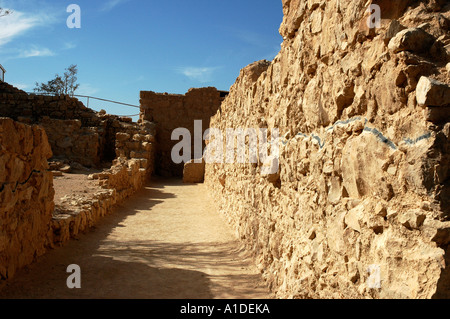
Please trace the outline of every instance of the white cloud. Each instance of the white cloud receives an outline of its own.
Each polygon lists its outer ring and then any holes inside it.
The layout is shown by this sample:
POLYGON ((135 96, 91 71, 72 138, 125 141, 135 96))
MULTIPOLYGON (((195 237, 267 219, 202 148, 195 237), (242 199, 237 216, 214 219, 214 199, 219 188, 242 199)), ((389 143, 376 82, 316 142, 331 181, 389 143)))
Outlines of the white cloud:
POLYGON ((78 95, 92 96, 98 92, 100 90, 92 86, 88 83, 81 83, 79 87, 76 91, 75 94, 78 95))
POLYGON ((32 49, 26 50, 21 51, 19 55, 18 54, 18 58, 24 58, 39 57, 43 57, 54 56, 55 54, 50 49, 46 48, 41 48, 33 47, 32 49))
POLYGON ((11 41, 16 37, 22 34, 39 24, 40 20, 38 16, 32 16, 16 11, 12 14, 1 18, 2 27, 0 29, 0 47, 11 41))
POLYGON ((47 26, 55 23, 58 21, 57 16, 57 11, 55 12, 49 9, 40 9, 32 12, 24 12, 6 7, 5 5, 1 6, 6 10, 10 10, 13 12, 9 15, 1 17, 0 38, 0 47, 1 47, 18 37, 37 27, 47 26))
POLYGON ((183 68, 178 68, 177 71, 191 79, 194 80, 204 83, 210 81, 211 81, 214 71, 218 69, 218 67, 181 67, 183 68))
POLYGON ((67 42, 65 43, 64 44, 63 49, 65 50, 69 50, 74 49, 78 46, 75 43, 71 42, 67 42))
POLYGON ((109 11, 113 9, 117 6, 130 0, 110 0, 106 2, 101 9, 101 11, 109 11))

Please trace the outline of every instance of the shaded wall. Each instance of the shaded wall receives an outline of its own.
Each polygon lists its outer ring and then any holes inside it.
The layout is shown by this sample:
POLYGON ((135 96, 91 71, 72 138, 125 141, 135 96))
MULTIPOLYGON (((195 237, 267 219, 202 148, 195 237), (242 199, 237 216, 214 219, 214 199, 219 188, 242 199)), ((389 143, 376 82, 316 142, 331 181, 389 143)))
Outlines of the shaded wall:
MULTIPOLYGON (((155 166, 156 174, 164 176, 173 176, 182 177, 183 173, 183 164, 175 164, 172 160, 171 156, 172 148, 180 141, 171 141, 172 131, 178 128, 186 128, 191 132, 192 150, 192 155, 194 151, 194 120, 202 120, 203 132, 209 127, 210 117, 217 112, 227 92, 218 91, 216 88, 209 87, 207 88, 201 88, 191 89, 184 95, 167 94, 157 93, 149 91, 141 91, 141 119, 155 122, 156 126, 156 138, 157 142, 155 158, 155 166)), ((206 147, 203 141, 202 148, 206 147)))
POLYGON ((8 118, 0 118, 0 279, 5 279, 13 277, 17 269, 29 264, 45 252, 46 240, 54 206, 53 198, 54 194, 52 173, 47 171, 48 167, 47 160, 53 155, 44 130, 37 126, 31 126, 16 122, 8 118))
MULTIPOLYGON (((116 133, 132 131, 136 134, 150 135, 154 134, 153 128, 146 122, 135 123, 129 118, 98 112, 86 107, 82 102, 75 98, 66 95, 54 96, 48 96, 29 94, 3 82, 0 85, 0 116, 6 117, 29 124, 37 124, 45 128, 54 156, 64 158, 88 167, 98 167, 105 162, 110 163, 120 154, 116 154, 116 133)), ((150 158, 146 154, 143 158, 150 158)))
POLYGON ((256 62, 243 69, 217 114, 211 120, 211 127, 223 130, 230 128, 279 128, 281 138, 274 142, 280 146, 279 163, 269 162, 279 169, 277 174, 263 175, 261 170, 264 164, 261 160, 256 164, 207 164, 205 180, 219 209, 229 221, 242 241, 255 255, 259 269, 276 295, 282 298, 429 298, 435 296, 448 296, 448 246, 450 242, 450 226, 448 210, 450 175, 449 70, 445 67, 450 61, 448 34, 450 6, 447 1, 394 1, 372 1, 380 4, 383 13, 381 28, 368 30, 368 1, 284 0, 283 4, 284 18, 280 31, 284 39, 281 50, 274 60, 256 62))

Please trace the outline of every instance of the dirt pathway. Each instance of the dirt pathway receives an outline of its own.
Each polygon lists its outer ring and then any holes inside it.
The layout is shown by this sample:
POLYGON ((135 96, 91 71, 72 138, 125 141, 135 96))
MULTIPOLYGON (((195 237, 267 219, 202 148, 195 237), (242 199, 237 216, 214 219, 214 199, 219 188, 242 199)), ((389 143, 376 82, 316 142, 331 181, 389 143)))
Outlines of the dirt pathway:
POLYGON ((209 299, 218 298, 229 299, 240 298, 247 299, 272 297, 269 293, 250 258, 242 249, 223 219, 215 211, 203 185, 185 185, 177 181, 156 181, 128 200, 125 207, 120 207, 102 221, 96 229, 73 240, 64 247, 49 252, 34 264, 18 272, 15 278, 0 290, 0 298, 78 298, 101 299, 105 298, 160 299, 209 299), (66 273, 67 265, 76 264, 81 268, 81 289, 68 289, 66 285, 67 278, 70 274, 66 273))

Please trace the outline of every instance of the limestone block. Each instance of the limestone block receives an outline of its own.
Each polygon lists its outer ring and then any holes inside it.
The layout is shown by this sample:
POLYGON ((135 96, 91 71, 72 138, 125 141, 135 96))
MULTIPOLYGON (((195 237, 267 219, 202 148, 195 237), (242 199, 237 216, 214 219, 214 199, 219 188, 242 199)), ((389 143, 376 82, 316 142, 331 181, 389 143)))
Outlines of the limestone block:
POLYGON ((194 159, 184 165, 183 176, 183 182, 186 183, 202 183, 204 182, 205 172, 205 161, 202 159, 201 163, 196 163, 194 159))
POLYGON ((409 28, 401 31, 390 40, 388 47, 395 53, 402 52, 400 51, 424 52, 430 49, 435 40, 436 39, 421 28, 409 28))
POLYGON ((395 37, 398 33, 405 29, 405 27, 397 20, 392 20, 389 25, 384 35, 384 41, 385 41, 387 45, 391 39, 395 37))
POLYGON ((428 77, 422 76, 419 81, 416 88, 416 95, 417 101, 419 105, 434 106, 439 106, 450 105, 450 85, 441 82, 434 79, 428 77))
POLYGON ((426 215, 423 211, 417 210, 412 210, 405 212, 401 213, 398 217, 398 221, 404 226, 409 229, 419 229, 422 225, 425 220, 426 216, 426 215))

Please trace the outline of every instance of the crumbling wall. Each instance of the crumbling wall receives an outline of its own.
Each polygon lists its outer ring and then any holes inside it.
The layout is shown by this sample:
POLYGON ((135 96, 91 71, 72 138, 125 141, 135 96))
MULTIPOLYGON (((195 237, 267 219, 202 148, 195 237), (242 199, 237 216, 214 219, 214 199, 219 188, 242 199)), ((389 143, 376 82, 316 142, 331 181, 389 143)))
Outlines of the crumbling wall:
POLYGON ((74 195, 68 195, 65 200, 69 203, 56 207, 53 218, 50 223, 50 229, 47 235, 47 241, 50 247, 62 246, 72 239, 97 224, 102 218, 111 213, 114 208, 142 188, 148 180, 148 174, 147 161, 144 159, 133 159, 119 158, 114 160, 111 168, 100 173, 96 173, 89 176, 89 179, 97 181, 99 186, 103 189, 91 194, 81 197, 74 195))
POLYGON ((123 123, 120 132, 116 133, 116 152, 117 158, 139 159, 141 163, 141 168, 145 169, 147 177, 150 177, 154 172, 155 150, 155 143, 156 141, 155 136, 156 132, 154 123, 140 120, 138 126, 134 125, 123 123))
POLYGON ((82 165, 88 167, 95 167, 99 166, 101 162, 100 155, 100 140, 98 128, 94 127, 82 127, 81 120, 64 120, 52 119, 48 117, 44 117, 37 123, 45 129, 51 146, 54 157, 60 157, 69 159, 82 165))
POLYGON ((5 279, 13 277, 17 269, 29 264, 45 252, 46 238, 54 206, 53 201, 54 194, 52 173, 47 171, 48 167, 47 161, 52 155, 45 131, 37 126, 30 126, 16 122, 8 118, 0 118, 0 279, 5 279))
POLYGON ((93 193, 80 196, 75 194, 67 195, 62 204, 56 207, 48 235, 48 241, 52 247, 63 245, 71 239, 98 223, 104 216, 109 214, 115 207, 141 189, 150 178, 154 170, 154 150, 155 132, 153 123, 139 120, 139 124, 128 122, 121 122, 114 126, 117 131, 115 141, 115 152, 118 156, 112 162, 112 166, 100 172, 89 175, 88 179, 94 181, 101 189, 93 193))
POLYGON ((67 95, 53 96, 49 96, 30 94, 16 88, 3 81, 0 85, 0 116, 5 117, 9 117, 15 120, 37 122, 43 117, 48 117, 53 119, 68 120, 79 119, 84 127, 91 127, 98 126, 99 119, 95 111, 86 107, 83 103, 76 98, 67 95))
POLYGON ((66 95, 54 96, 48 96, 29 94, 3 82, 0 85, 0 116, 9 117, 15 120, 29 124, 37 124, 43 126, 46 130, 54 155, 88 167, 98 167, 102 163, 110 163, 117 157, 116 150, 116 134, 132 127, 137 131, 142 131, 142 127, 147 125, 144 120, 140 125, 133 123, 131 118, 107 114, 103 111, 97 112, 84 106, 78 99, 66 95))
POLYGON ((97 112, 87 108, 77 99, 66 96, 50 96, 29 95, 6 83, 0 83, 0 115, 9 117, 0 120, 0 197, 0 210, 2 221, 0 225, 0 279, 11 278, 16 270, 32 262, 33 258, 44 253, 46 248, 60 246, 96 224, 117 205, 143 187, 154 171, 154 124, 144 120, 134 123, 131 118, 110 115, 103 111, 97 112), (89 171, 86 167, 103 167, 105 162, 111 162, 111 167, 98 174, 93 174, 88 178, 98 181, 99 191, 92 194, 86 194, 83 198, 70 195, 66 198, 69 203, 55 206, 54 195, 52 170, 68 164, 75 169, 89 171), (53 156, 51 169, 46 160, 53 156))
POLYGON ((141 91, 141 119, 156 123, 156 139, 155 170, 158 175, 183 177, 183 173, 184 163, 179 164, 175 164, 172 159, 171 154, 173 148, 179 141, 172 141, 172 132, 178 128, 187 128, 191 134, 192 156, 194 153, 194 120, 202 120, 202 128, 201 135, 209 126, 210 117, 216 113, 220 106, 226 92, 219 91, 215 88, 209 87, 207 88, 190 89, 185 95, 166 94, 157 93, 149 91, 141 91))
MULTIPOLYGON (((211 127, 225 132, 226 128, 279 128, 281 137, 274 142, 280 146, 279 164, 272 160, 271 165, 279 165, 277 174, 263 175, 261 156, 256 164, 234 164, 208 163, 206 169, 206 181, 221 212, 226 216, 240 238, 254 254, 261 272, 278 297, 311 298, 418 298, 449 297, 448 247, 450 240, 449 204, 450 167, 449 78, 449 5, 442 1, 371 1, 381 7, 381 28, 369 28, 367 8, 372 3, 365 1, 283 0, 284 19, 279 30, 284 39, 280 53, 272 62, 259 61, 243 69, 218 113, 211 120, 211 127)), ((260 143, 260 149, 269 145, 260 143)))

